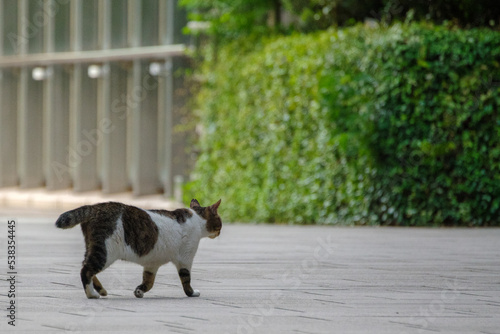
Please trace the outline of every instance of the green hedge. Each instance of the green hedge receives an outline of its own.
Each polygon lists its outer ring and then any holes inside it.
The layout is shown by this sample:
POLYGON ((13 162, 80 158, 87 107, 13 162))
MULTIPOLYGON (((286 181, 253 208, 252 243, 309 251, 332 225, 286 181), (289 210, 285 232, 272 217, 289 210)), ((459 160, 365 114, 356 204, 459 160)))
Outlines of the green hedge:
MULTIPOLYGON (((383 24, 388 24, 410 18, 429 21, 439 24, 451 22, 462 27, 486 27, 494 29, 499 29, 500 7, 497 0, 432 0, 432 5, 429 1, 401 0, 344 0, 340 1, 324 0, 208 0, 180 0, 179 5, 187 10, 189 19, 193 21, 202 21, 210 23, 209 28, 205 32, 214 37, 217 43, 224 43, 239 37, 255 34, 265 34, 278 31, 286 32, 295 31, 308 32, 327 29, 334 26, 340 27, 351 26, 359 22, 363 22, 367 19, 375 20, 383 24), (288 19, 283 22, 275 15, 279 12, 287 14, 288 19)), ((196 30, 190 32, 196 34, 196 30)))
POLYGON ((250 46, 237 43, 219 49, 217 64, 208 64, 204 71, 207 81, 197 98, 204 132, 200 140, 201 153, 191 181, 186 188, 186 197, 196 197, 206 203, 222 196, 225 219, 243 221, 285 222, 333 224, 444 225, 498 225, 500 213, 500 121, 498 115, 500 98, 500 39, 499 33, 487 30, 462 30, 418 24, 395 25, 387 29, 369 29, 359 26, 342 30, 277 38, 250 46))

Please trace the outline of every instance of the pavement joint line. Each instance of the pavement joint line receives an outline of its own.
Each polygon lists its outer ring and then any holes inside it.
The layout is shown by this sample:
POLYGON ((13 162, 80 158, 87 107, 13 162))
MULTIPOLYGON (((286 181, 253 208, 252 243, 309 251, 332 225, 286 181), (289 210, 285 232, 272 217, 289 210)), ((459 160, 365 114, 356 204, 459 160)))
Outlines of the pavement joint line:
POLYGON ((174 323, 158 320, 157 321, 158 323, 162 323, 165 326, 178 329, 192 331, 193 329, 183 326, 185 325, 174 323))
POLYGON ((135 313, 137 312, 135 310, 131 310, 120 308, 110 306, 106 306, 106 308, 115 310, 128 312, 135 313))
POLYGON ((330 300, 317 299, 313 299, 313 300, 323 302, 336 304, 345 305, 347 304, 343 302, 332 301, 330 300))
POLYGON ((71 315, 82 317, 87 317, 87 315, 79 314, 70 312, 60 311, 59 313, 71 315))
POLYGON ((316 320, 318 320, 330 322, 332 321, 331 319, 327 319, 316 317, 307 316, 303 315, 298 315, 298 317, 309 319, 316 320))
POLYGON ((240 306, 233 305, 221 303, 215 302, 211 302, 211 304, 216 305, 227 307, 239 309, 243 308, 240 306))
POLYGON ((304 311, 298 310, 288 309, 280 307, 273 307, 276 309, 280 310, 293 312, 300 313, 304 313, 304 311))
POLYGON ((55 326, 51 325, 42 324, 43 327, 47 327, 48 328, 61 330, 65 331, 68 329, 64 327, 55 326))
POLYGON ((207 319, 196 317, 182 315, 180 316, 184 318, 191 319, 205 321, 209 321, 211 320, 207 319))

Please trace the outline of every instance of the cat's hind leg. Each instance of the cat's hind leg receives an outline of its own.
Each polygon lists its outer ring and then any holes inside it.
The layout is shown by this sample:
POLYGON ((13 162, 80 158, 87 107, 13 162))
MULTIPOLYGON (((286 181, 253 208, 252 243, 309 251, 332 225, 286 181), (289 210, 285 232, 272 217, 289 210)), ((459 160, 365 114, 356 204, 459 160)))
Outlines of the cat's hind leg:
POLYGON ((107 256, 106 247, 104 243, 97 243, 87 250, 86 255, 81 272, 81 278, 82 282, 86 295, 89 299, 93 299, 100 298, 101 294, 97 291, 96 292, 96 287, 100 292, 101 289, 105 291, 95 275, 102 271, 106 264, 106 260, 107 256), (95 288, 94 283, 98 283, 97 285, 95 288))
POLYGON ((95 275, 91 268, 88 268, 90 267, 84 265, 81 271, 81 278, 85 293, 86 293, 87 298, 91 299, 95 299, 100 298, 100 295, 96 290, 93 283, 93 278, 95 275))
POLYGON ((134 294, 137 298, 141 298, 143 297, 145 292, 149 291, 153 287, 156 275, 158 269, 157 267, 155 268, 144 268, 143 275, 143 283, 136 287, 134 294))

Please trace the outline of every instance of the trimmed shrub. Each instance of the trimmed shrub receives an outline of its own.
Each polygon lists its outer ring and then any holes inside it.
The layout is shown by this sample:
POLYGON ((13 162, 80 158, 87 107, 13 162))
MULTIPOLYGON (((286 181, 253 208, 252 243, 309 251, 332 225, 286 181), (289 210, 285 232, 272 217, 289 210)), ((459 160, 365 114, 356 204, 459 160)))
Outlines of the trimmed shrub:
POLYGON ((238 43, 220 48, 217 64, 204 70, 207 81, 197 98, 204 132, 200 140, 201 153, 191 182, 186 186, 186 197, 198 197, 204 203, 222 196, 225 216, 228 220, 335 224, 446 225, 497 225, 500 211, 500 188, 498 184, 500 161, 498 106, 500 102, 500 92, 495 82, 500 80, 500 38, 498 33, 487 30, 464 31, 414 23, 409 26, 395 25, 387 29, 369 29, 359 26, 313 34, 270 39, 252 46, 252 51, 238 43))
POLYGON ((367 43, 368 51, 364 61, 367 71, 373 79, 373 97, 367 106, 373 128, 365 135, 377 171, 373 183, 379 190, 371 200, 371 212, 375 212, 380 223, 403 225, 498 225, 500 210, 500 155, 499 119, 500 91, 500 33, 486 30, 454 30, 438 27, 412 25, 408 28, 394 26, 389 33, 367 43))

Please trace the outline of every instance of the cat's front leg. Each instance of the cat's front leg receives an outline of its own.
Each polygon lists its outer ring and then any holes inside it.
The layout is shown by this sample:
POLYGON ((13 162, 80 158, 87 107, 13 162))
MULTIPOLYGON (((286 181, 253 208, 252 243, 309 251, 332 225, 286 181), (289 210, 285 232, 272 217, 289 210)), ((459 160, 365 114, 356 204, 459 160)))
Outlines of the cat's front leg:
POLYGON ((156 275, 158 268, 144 268, 143 275, 143 283, 136 287, 134 294, 137 298, 141 298, 143 297, 145 292, 149 291, 153 286, 156 275))
POLYGON ((197 297, 201 296, 199 291, 192 288, 190 284, 191 278, 190 270, 186 268, 180 268, 178 272, 180 279, 182 283, 185 294, 189 297, 197 297))

